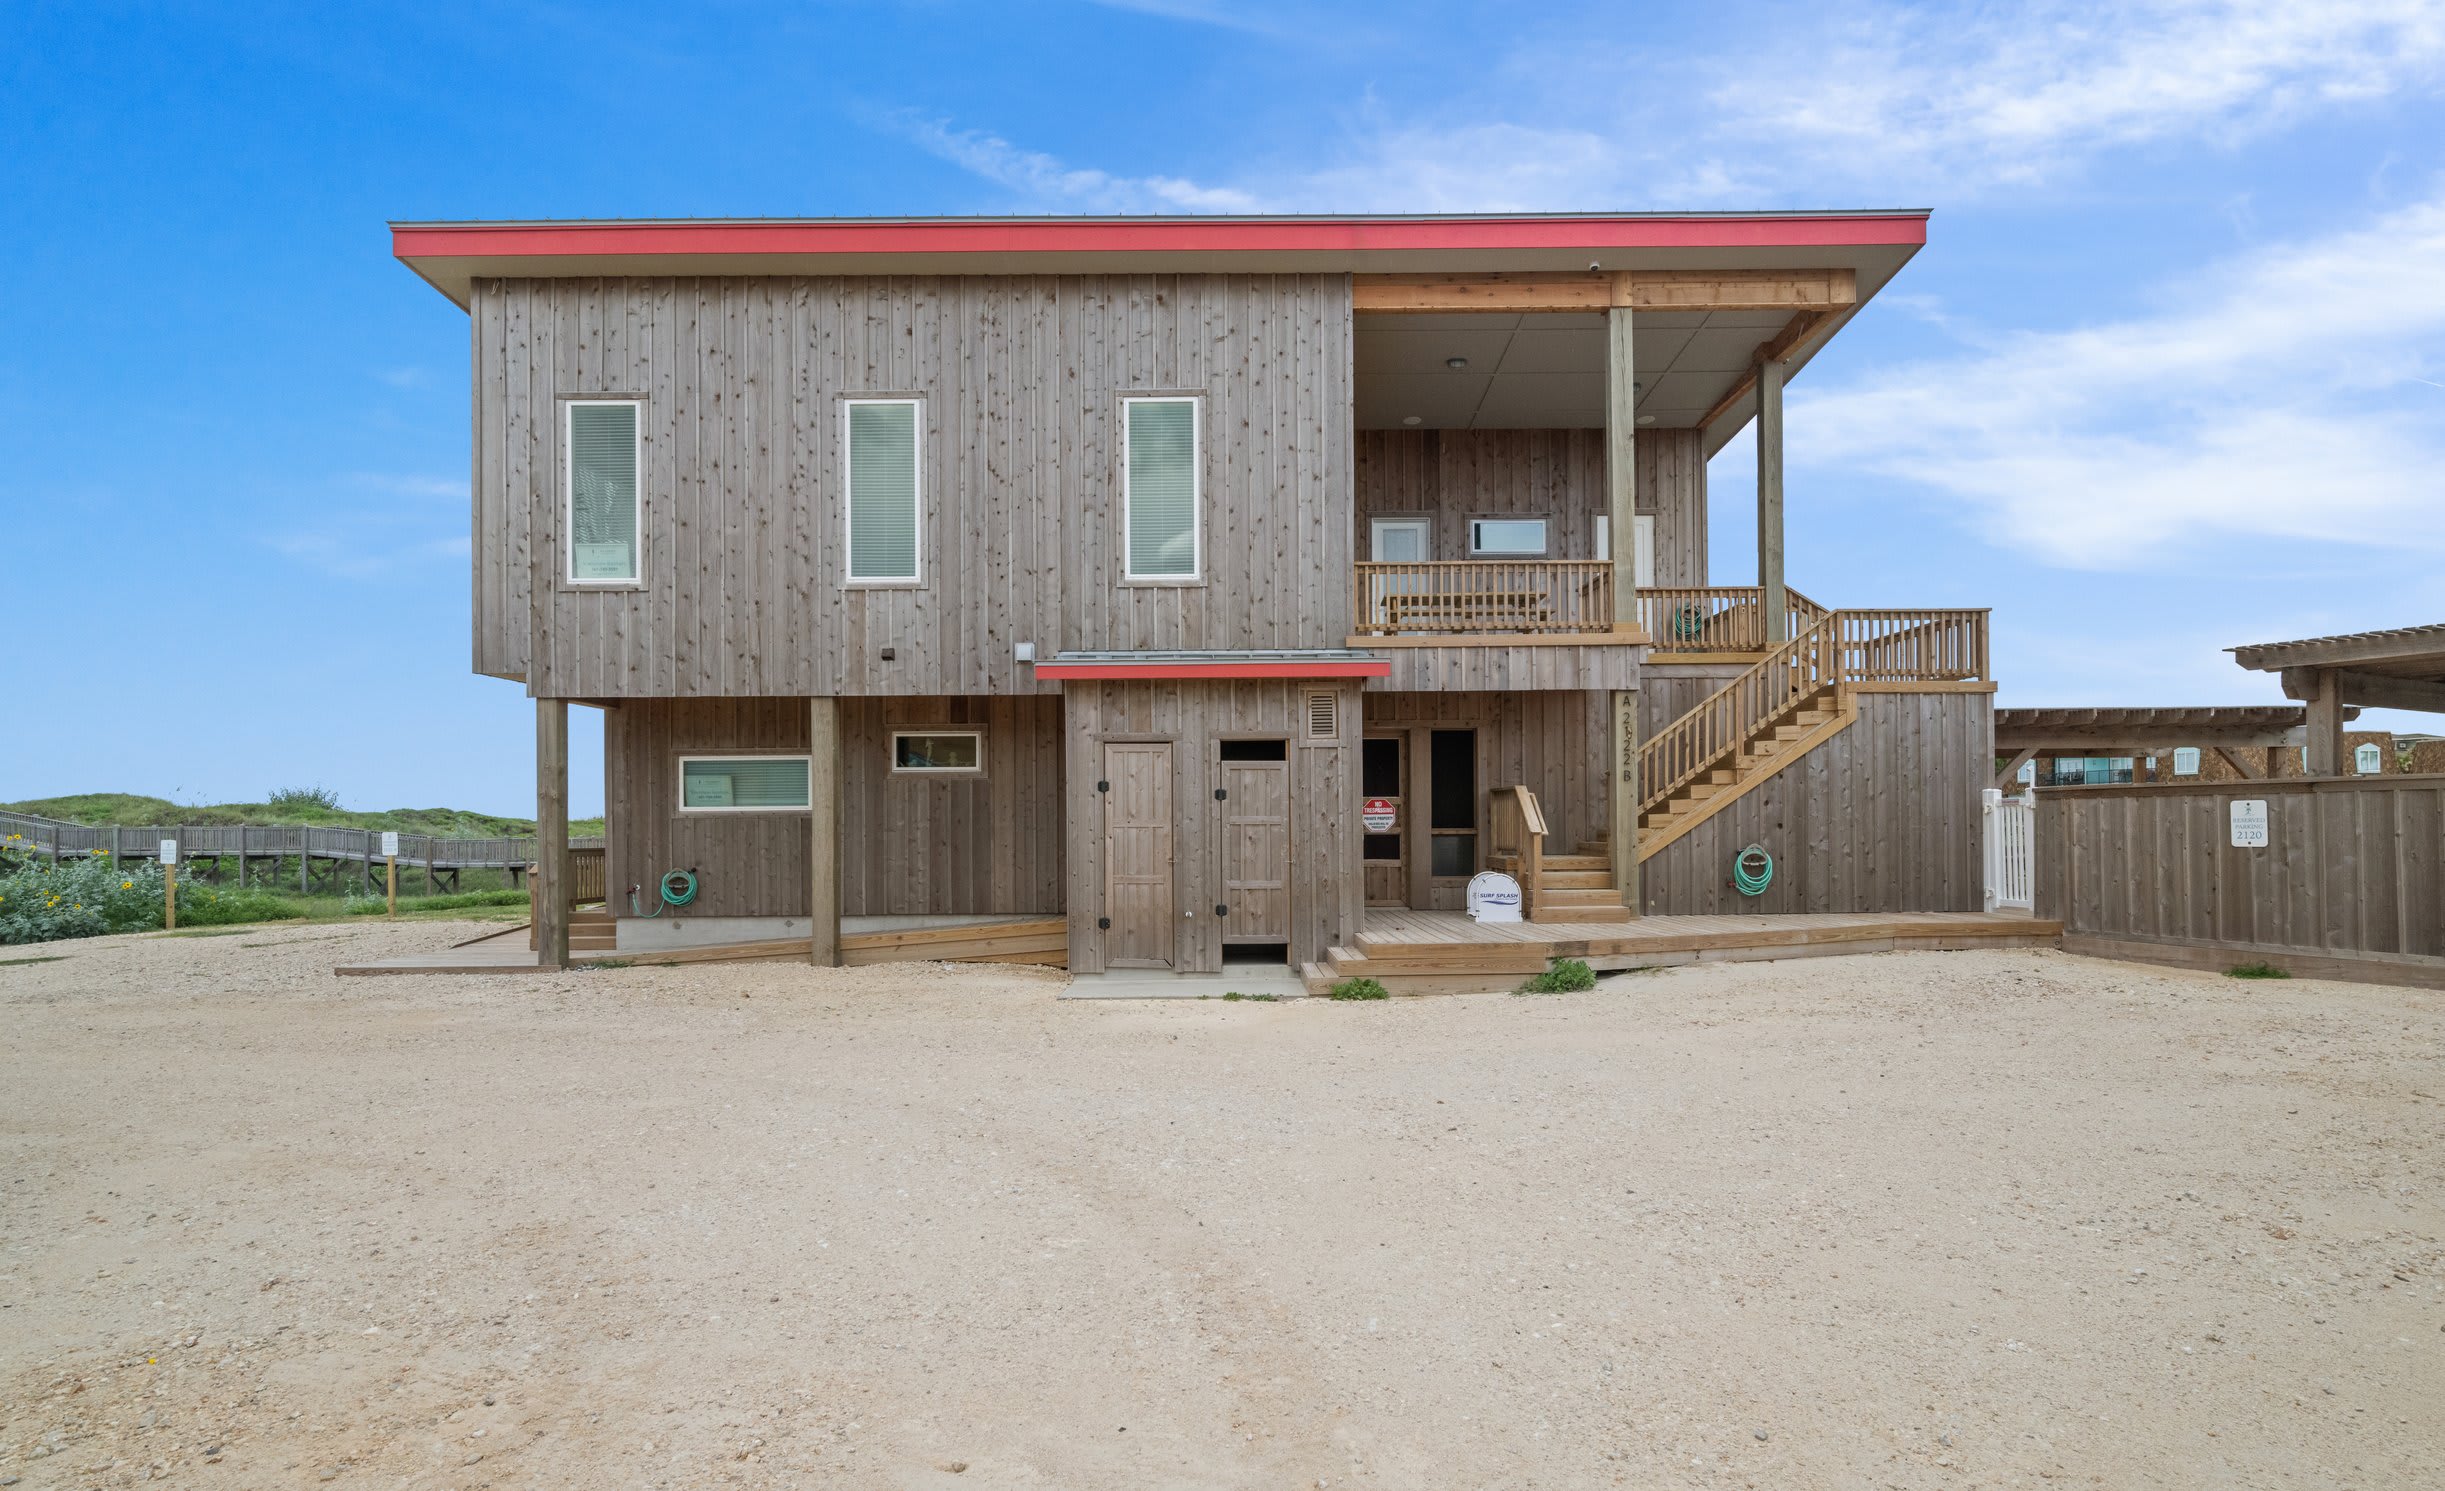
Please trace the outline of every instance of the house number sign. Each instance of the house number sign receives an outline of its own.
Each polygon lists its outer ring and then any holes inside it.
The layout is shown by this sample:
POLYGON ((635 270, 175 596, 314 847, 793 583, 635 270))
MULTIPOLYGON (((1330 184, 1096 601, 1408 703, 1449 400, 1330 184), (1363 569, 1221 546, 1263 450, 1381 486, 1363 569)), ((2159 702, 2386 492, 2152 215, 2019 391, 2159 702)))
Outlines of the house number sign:
POLYGON ((1389 798, 1373 797, 1365 800, 1362 806, 1362 825, 1368 833, 1382 833, 1392 831, 1397 824, 1397 813, 1393 802, 1389 798))

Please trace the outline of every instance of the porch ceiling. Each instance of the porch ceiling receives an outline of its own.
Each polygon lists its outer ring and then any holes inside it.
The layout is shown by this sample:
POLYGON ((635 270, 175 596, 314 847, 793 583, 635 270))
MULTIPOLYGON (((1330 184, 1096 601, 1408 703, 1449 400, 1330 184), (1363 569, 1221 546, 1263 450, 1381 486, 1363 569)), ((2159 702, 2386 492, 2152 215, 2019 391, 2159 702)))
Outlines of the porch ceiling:
MULTIPOLYGON (((1362 314, 1355 319, 1356 424, 1365 429, 1601 428, 1604 422, 1607 344, 1604 316, 1593 313, 1462 314, 1362 314)), ((1774 337, 1792 318, 1782 311, 1642 312, 1634 320, 1639 416, 1648 428, 1695 428, 1745 373, 1757 345, 1774 337)))

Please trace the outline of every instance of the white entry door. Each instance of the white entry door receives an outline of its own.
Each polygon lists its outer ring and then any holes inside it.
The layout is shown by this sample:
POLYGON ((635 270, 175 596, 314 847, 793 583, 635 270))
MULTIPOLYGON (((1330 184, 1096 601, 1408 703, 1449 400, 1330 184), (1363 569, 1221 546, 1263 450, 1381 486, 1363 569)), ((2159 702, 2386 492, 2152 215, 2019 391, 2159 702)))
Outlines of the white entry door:
POLYGON ((1379 518, 1371 522, 1371 559, 1376 562, 1426 562, 1429 558, 1429 520, 1412 518, 1391 519, 1379 518))

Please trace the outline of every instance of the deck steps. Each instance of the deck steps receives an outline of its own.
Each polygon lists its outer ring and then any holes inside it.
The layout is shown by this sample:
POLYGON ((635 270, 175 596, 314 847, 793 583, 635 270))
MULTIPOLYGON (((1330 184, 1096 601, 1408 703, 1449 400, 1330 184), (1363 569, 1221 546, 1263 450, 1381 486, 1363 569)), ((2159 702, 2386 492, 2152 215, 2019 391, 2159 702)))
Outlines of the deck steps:
POLYGON ((1792 707, 1777 710, 1770 719, 1708 769, 1641 814, 1637 857, 1644 862, 1814 750, 1857 719, 1857 702, 1848 689, 1828 688, 1792 707))

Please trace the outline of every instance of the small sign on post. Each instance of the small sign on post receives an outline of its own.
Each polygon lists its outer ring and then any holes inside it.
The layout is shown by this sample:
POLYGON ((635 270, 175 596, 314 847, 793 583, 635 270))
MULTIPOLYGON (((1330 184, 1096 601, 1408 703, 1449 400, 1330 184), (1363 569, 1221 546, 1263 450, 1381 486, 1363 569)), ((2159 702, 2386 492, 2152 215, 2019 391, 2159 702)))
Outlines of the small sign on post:
POLYGON ((165 839, 158 842, 158 859, 164 874, 165 916, 165 930, 176 930, 176 914, 175 872, 178 861, 178 842, 174 839, 165 839))
POLYGON ((381 849, 386 862, 386 917, 395 920, 397 893, 397 858, 399 847, 399 834, 395 831, 383 831, 381 835, 381 849))
POLYGON ((2269 827, 2268 806, 2266 800, 2234 800, 2230 806, 2230 841, 2232 846, 2248 848, 2266 847, 2269 842, 2269 827))

